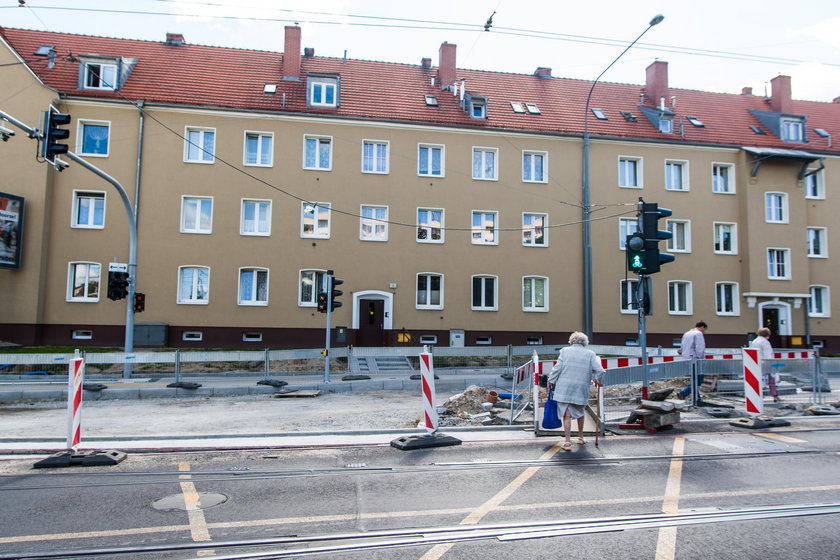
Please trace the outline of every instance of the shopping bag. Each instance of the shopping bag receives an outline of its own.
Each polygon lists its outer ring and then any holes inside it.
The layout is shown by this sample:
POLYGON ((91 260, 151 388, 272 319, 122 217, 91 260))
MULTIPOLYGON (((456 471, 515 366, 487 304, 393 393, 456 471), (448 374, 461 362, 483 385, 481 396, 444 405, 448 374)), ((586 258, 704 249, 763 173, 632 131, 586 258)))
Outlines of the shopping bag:
POLYGON ((558 403, 551 398, 553 394, 549 393, 548 398, 545 404, 542 422, 542 428, 547 429, 556 429, 562 427, 562 421, 558 414, 558 403))

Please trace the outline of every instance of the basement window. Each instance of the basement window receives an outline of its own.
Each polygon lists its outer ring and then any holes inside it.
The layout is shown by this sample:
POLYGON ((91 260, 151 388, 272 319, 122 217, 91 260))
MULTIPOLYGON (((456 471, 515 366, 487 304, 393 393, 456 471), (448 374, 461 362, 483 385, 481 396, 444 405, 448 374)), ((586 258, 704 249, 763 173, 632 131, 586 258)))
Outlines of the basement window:
POLYGON ((526 112, 523 104, 519 102, 510 102, 510 104, 514 113, 524 114, 526 112))
POLYGON ((478 345, 491 345, 492 343, 492 337, 488 336, 478 336, 475 340, 475 344, 478 345))
POLYGON ((199 331, 184 331, 182 334, 182 341, 203 341, 203 332, 199 331))
POLYGON ((704 123, 699 119, 697 117, 691 116, 685 116, 686 120, 691 124, 696 127, 705 127, 704 123))
POLYGON ((72 330, 72 340, 93 340, 93 330, 72 330))
POLYGON ((263 338, 261 332, 242 332, 242 342, 261 342, 263 338))
POLYGON ((595 117, 600 120, 608 120, 608 118, 604 111, 600 109, 596 108, 592 108, 591 110, 595 117))
POLYGON ((749 125, 749 127, 755 134, 762 135, 766 135, 766 132, 762 130, 762 129, 755 125, 749 125))
POLYGON ((423 344, 437 344, 438 339, 436 335, 421 335, 420 338, 420 343, 423 344))
POLYGON ((526 108, 529 114, 541 114, 540 110, 539 109, 536 104, 532 103, 526 103, 526 108))
POLYGON ((629 111, 620 111, 621 116, 628 122, 637 122, 637 118, 629 111))
POLYGON ((425 95, 425 104, 428 106, 439 106, 438 100, 436 96, 432 95, 425 95))
POLYGON ((543 337, 541 336, 528 336, 526 339, 526 344, 529 345, 542 345, 543 343, 543 337))

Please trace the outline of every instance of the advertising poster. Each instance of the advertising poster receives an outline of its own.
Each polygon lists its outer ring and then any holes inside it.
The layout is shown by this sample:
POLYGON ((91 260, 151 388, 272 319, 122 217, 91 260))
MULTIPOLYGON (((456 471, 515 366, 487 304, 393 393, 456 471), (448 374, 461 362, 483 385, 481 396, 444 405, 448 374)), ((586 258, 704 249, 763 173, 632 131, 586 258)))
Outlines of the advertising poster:
POLYGON ((21 251, 23 228, 23 221, 24 199, 18 196, 0 192, 0 268, 20 268, 21 262, 21 251))

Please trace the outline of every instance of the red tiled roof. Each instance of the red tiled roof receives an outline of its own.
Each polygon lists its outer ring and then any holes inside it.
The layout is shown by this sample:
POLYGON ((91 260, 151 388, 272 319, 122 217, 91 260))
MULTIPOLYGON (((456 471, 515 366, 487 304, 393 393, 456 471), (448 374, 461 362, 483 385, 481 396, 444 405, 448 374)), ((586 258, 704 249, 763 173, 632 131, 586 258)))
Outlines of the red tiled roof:
MULTIPOLYGON (((591 86, 589 81, 475 70, 456 70, 457 78, 465 80, 467 92, 488 98, 487 120, 474 120, 460 108, 457 97, 429 83, 439 70, 415 65, 321 57, 302 57, 300 81, 283 81, 283 54, 263 51, 99 37, 6 28, 0 28, 0 34, 44 83, 64 95, 246 110, 334 115, 342 117, 578 135, 583 133, 585 100, 591 86), (138 63, 119 92, 78 89, 78 62, 69 60, 68 54, 138 58, 138 63), (305 78, 308 73, 340 75, 340 108, 316 108, 306 106, 305 78), (47 68, 46 58, 32 55, 42 45, 53 45, 57 54, 54 68, 47 68), (516 114, 509 102, 536 103, 542 114, 516 114), (423 94, 437 95, 439 107, 428 107, 423 94), (264 84, 277 84, 277 94, 270 95, 263 93, 264 84)), ((768 101, 760 96, 725 94, 670 88, 669 92, 676 100, 675 134, 661 134, 638 109, 643 86, 603 82, 595 87, 590 106, 604 110, 609 119, 605 121, 588 116, 589 131, 592 135, 678 142, 803 149, 820 152, 840 152, 840 104, 793 100, 793 112, 808 117, 807 144, 783 142, 771 133, 757 136, 748 125, 763 126, 748 110, 771 111, 768 101), (829 142, 812 131, 818 127, 839 138, 834 149, 829 142), (699 129, 685 120, 685 116, 695 116, 706 125, 699 129), (627 122, 618 111, 632 111, 638 122, 627 122)))

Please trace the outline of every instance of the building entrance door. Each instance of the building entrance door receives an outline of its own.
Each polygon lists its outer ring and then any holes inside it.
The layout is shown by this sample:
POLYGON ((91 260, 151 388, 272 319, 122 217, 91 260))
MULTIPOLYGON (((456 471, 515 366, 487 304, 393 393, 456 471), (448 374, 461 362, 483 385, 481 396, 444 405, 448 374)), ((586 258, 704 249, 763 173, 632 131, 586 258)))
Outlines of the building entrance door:
POLYGON ((770 329, 771 333, 770 342, 773 347, 777 348, 781 346, 779 314, 779 309, 771 307, 762 307, 762 326, 770 329))
POLYGON ((384 304, 383 300, 361 299, 359 302, 359 324, 357 345, 360 346, 374 347, 385 346, 385 341, 383 340, 384 304))

